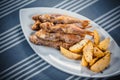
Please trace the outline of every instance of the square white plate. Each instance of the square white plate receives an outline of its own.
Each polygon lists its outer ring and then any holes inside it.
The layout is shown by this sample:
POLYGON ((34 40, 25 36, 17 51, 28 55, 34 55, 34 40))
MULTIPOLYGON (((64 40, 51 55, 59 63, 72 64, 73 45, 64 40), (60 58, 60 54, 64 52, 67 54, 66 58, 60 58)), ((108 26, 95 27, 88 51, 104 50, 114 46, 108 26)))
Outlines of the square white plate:
POLYGON ((75 13, 68 11, 60 9, 53 8, 39 7, 37 8, 31 8, 21 9, 20 12, 20 21, 23 32, 29 44, 36 53, 42 58, 50 64, 55 67, 58 68, 58 69, 68 73, 80 76, 89 77, 106 77, 115 75, 120 73, 120 49, 116 43, 108 33, 98 25, 92 21, 89 19, 83 16, 76 13, 75 13), (31 30, 31 25, 35 22, 32 20, 32 16, 34 15, 38 15, 36 14, 63 14, 67 15, 81 19, 86 19, 91 21, 92 22, 90 22, 93 27, 92 26, 91 30, 96 29, 98 30, 100 35, 101 35, 101 39, 105 38, 106 37, 110 37, 111 41, 110 40, 110 45, 109 50, 110 50, 112 54, 111 55, 111 60, 110 65, 107 69, 102 72, 104 73, 95 73, 91 71, 86 68, 85 68, 80 65, 80 61, 77 61, 68 59, 62 55, 61 55, 60 51, 56 50, 56 49, 44 46, 40 46, 39 44, 39 46, 34 44, 29 41, 29 36, 35 31, 31 30))

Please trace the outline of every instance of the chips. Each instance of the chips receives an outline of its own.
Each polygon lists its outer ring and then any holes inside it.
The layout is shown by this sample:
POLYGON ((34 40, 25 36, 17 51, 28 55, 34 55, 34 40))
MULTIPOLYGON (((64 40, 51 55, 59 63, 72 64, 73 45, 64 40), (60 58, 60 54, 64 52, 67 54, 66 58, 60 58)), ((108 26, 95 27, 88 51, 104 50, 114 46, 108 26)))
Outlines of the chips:
POLYGON ((88 62, 86 60, 84 56, 82 56, 81 66, 82 64, 82 66, 86 66, 87 67, 88 66, 88 62))
POLYGON ((90 40, 89 42, 83 49, 83 55, 84 55, 87 62, 90 62, 93 58, 93 44, 90 40))
POLYGON ((108 68, 108 66, 110 62, 110 54, 106 54, 103 58, 99 59, 96 63, 91 66, 90 69, 95 72, 99 72, 103 71, 107 66, 108 68))
POLYGON ((100 37, 97 31, 95 30, 93 31, 94 35, 94 42, 97 46, 98 45, 100 41, 100 37))
POLYGON ((99 46, 100 49, 104 51, 107 50, 108 47, 110 42, 110 38, 105 38, 104 40, 100 42, 98 46, 99 46))
POLYGON ((100 58, 104 56, 105 54, 105 53, 101 51, 98 47, 94 47, 94 53, 93 51, 94 57, 100 58))
POLYGON ((90 70, 94 71, 95 72, 99 72, 103 71, 107 66, 108 68, 108 66, 110 62, 110 56, 111 58, 110 52, 111 51, 107 50, 109 45, 110 39, 111 38, 106 38, 102 41, 100 43, 100 37, 97 31, 98 30, 95 30, 93 31, 94 35, 94 40, 88 39, 84 39, 78 43, 77 43, 69 48, 69 50, 66 49, 62 47, 60 47, 60 50, 63 55, 70 59, 75 59, 73 60, 80 59, 81 59, 81 64, 82 66, 90 68, 90 70))
POLYGON ((82 48, 87 44, 89 40, 87 39, 85 39, 83 40, 78 43, 77 43, 69 48, 69 50, 76 53, 81 52, 82 52, 82 48))
POLYGON ((61 46, 60 49, 61 53, 66 57, 70 59, 72 59, 76 60, 81 59, 81 55, 80 54, 74 53, 66 49, 61 46))

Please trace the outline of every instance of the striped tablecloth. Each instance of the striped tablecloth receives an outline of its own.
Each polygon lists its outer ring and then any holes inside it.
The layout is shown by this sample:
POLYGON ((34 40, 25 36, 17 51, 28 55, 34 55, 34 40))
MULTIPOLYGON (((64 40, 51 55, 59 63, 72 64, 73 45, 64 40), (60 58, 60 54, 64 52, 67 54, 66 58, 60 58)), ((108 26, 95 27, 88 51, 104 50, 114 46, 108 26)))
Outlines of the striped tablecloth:
POLYGON ((20 80, 29 80, 27 79, 34 80, 92 80, 90 79, 99 80, 108 80, 110 79, 115 80, 119 80, 120 76, 120 75, 114 77, 104 78, 89 78, 77 76, 69 74, 68 74, 57 69, 52 66, 39 57, 31 48, 27 42, 25 38, 21 29, 19 18, 19 10, 23 8, 38 7, 54 7, 63 9, 71 11, 76 12, 79 14, 83 15, 91 19, 103 27, 115 40, 120 47, 120 33, 119 35, 120 27, 120 0, 63 0, 65 1, 61 0, 0 0, 0 80, 15 80, 13 79, 20 80))

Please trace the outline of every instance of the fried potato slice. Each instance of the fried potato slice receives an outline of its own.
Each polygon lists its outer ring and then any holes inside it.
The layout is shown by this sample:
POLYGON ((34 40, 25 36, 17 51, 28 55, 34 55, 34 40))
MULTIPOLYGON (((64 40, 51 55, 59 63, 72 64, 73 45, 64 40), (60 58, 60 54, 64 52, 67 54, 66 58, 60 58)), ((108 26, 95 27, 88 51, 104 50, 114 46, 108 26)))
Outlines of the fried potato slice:
POLYGON ((89 66, 91 66, 100 58, 96 58, 92 59, 92 60, 89 64, 89 66))
POLYGON ((110 62, 110 54, 106 54, 104 57, 99 60, 94 64, 90 67, 91 70, 95 72, 99 72, 103 71, 107 66, 108 68, 108 66, 110 62))
POLYGON ((89 40, 87 39, 83 39, 85 40, 82 40, 78 43, 77 43, 69 48, 70 51, 77 53, 82 51, 83 47, 87 44, 89 40))
POLYGON ((60 45, 60 50, 62 54, 66 57, 70 59, 77 60, 81 59, 82 56, 80 54, 74 53, 66 49, 61 46, 60 45))
POLYGON ((87 65, 88 67, 88 62, 86 61, 84 55, 82 56, 81 65, 86 67, 87 65))
POLYGON ((90 40, 87 45, 83 48, 83 55, 84 55, 87 62, 91 62, 91 61, 93 58, 93 44, 90 40))
POLYGON ((104 40, 100 42, 98 46, 99 46, 100 49, 104 51, 107 50, 108 47, 110 42, 110 38, 105 38, 104 40))
POLYGON ((93 54, 94 52, 94 57, 100 58, 104 56, 105 54, 105 53, 101 51, 98 47, 94 47, 94 51, 93 54))
POLYGON ((94 35, 94 42, 97 46, 99 44, 100 40, 100 35, 99 35, 97 30, 95 30, 93 31, 94 35))
POLYGON ((106 54, 110 54, 110 52, 111 51, 107 50, 103 53, 106 55, 106 54))

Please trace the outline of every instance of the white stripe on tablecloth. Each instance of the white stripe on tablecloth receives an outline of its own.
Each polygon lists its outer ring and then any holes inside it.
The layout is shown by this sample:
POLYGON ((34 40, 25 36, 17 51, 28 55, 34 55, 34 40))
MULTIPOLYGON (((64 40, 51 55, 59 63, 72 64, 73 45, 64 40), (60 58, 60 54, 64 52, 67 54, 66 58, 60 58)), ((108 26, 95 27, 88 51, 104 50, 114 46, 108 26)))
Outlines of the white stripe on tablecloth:
POLYGON ((115 29, 119 27, 120 27, 120 23, 119 21, 119 24, 118 24, 115 26, 109 29, 108 32, 110 32, 115 29))
POLYGON ((2 7, 8 4, 11 4, 9 3, 15 0, 10 0, 6 2, 5 2, 0 5, 0 7, 2 7))
POLYGON ((10 36, 12 36, 16 33, 23 30, 21 28, 20 26, 19 28, 7 34, 0 38, 1 42, 2 41, 9 37, 10 36))
MULTIPOLYGON (((28 75, 29 73, 31 73, 36 70, 47 64, 47 63, 45 62, 35 67, 36 67, 25 73, 26 74, 20 75, 18 78, 16 78, 16 80, 20 80, 20 78, 24 77, 24 76, 28 75)), ((47 69, 51 66, 47 65, 48 67, 44 69, 44 70, 47 69)), ((40 70, 41 71, 41 69, 40 70)), ((43 68, 44 68, 44 67, 43 68)), ((43 70, 42 70, 43 71, 43 70)), ((9 80, 9 79, 8 80, 9 80)))
POLYGON ((9 11, 9 10, 13 9, 22 4, 26 3, 28 0, 23 0, 23 1, 15 5, 4 10, 0 12, 0 15, 4 13, 9 11))
MULTIPOLYGON (((37 71, 38 72, 41 70, 37 71)), ((33 76, 32 74, 31 76, 33 76)), ((49 68, 49 67, 48 66, 48 68, 49 68)), ((36 73, 35 72, 35 74, 36 74, 36 73)), ((22 75, 21 74, 21 76, 22 76, 22 75)), ((28 75, 28 77, 29 77, 29 76, 28 75)))
POLYGON ((20 27, 20 24, 19 24, 15 26, 14 27, 0 34, 0 37, 6 35, 8 33, 9 33, 19 27, 20 27))
POLYGON ((9 40, 14 39, 16 39, 14 38, 22 34, 24 32, 20 31, 22 32, 17 33, 14 35, 0 42, 0 44, 7 43, 9 40))
POLYGON ((91 1, 92 0, 86 0, 77 6, 69 10, 72 11, 73 11, 79 8, 80 7, 81 7, 85 4, 91 1))
POLYGON ((29 76, 24 79, 25 80, 27 80, 38 74, 47 69, 51 66, 49 65, 48 65, 44 67, 38 71, 29 76))
POLYGON ((33 54, 28 57, 15 64, 12 66, 1 72, 0 71, 0 75, 1 75, 9 71, 10 70, 11 70, 19 65, 23 65, 22 64, 30 59, 31 59, 37 55, 38 54, 33 54))
POLYGON ((85 1, 83 0, 79 0, 78 2, 74 3, 74 4, 69 6, 65 8, 64 9, 68 10, 73 7, 80 4, 82 1, 85 1))
MULTIPOLYGON (((37 0, 32 0, 28 2, 24 4, 23 4, 20 6, 7 12, 1 15, 0 14, 0 18, 1 18, 17 10, 33 2, 37 0)), ((23 3, 23 2, 22 1, 22 3, 23 3)))
MULTIPOLYGON (((112 23, 117 19, 119 20, 120 19, 120 15, 115 15, 117 16, 113 16, 113 18, 107 20, 110 20, 106 22, 105 20, 105 22, 100 25, 102 26, 106 26, 107 28, 109 24, 112 23)), ((105 29, 106 29, 106 28, 105 27, 105 29)))
POLYGON ((21 1, 22 0, 16 0, 14 1, 8 5, 3 6, 5 7, 0 8, 0 12, 2 10, 6 10, 5 9, 10 7, 11 6, 12 6, 17 3, 21 1))
POLYGON ((5 44, 0 46, 0 50, 1 49, 9 45, 14 42, 19 40, 25 36, 23 35, 19 37, 18 37, 7 43, 5 43, 5 44))
POLYGON ((87 4, 84 6, 80 8, 73 12, 78 12, 82 10, 91 5, 97 2, 99 0, 95 0, 93 1, 88 4, 87 4))
POLYGON ((116 20, 104 27, 104 29, 110 29, 110 27, 115 27, 112 25, 114 25, 119 22, 120 22, 120 18, 116 20))
MULTIPOLYGON (((24 67, 26 66, 37 60, 38 63, 38 59, 40 59, 39 55, 38 57, 37 55, 36 57, 30 60, 24 64, 20 66, 9 72, 6 73, 8 74, 6 74, 1 77, 0 78, 1 79, 3 79, 8 76, 19 70, 21 71, 22 70, 20 69, 24 70, 29 67, 24 67), (22 69, 22 68, 23 68, 24 69, 22 69)), ((33 65, 33 64, 32 63, 32 65, 33 65)), ((31 66, 31 65, 30 64, 30 66, 31 66)))
POLYGON ((69 80, 75 77, 73 74, 72 76, 70 76, 64 80, 69 80))
POLYGON ((10 49, 10 48, 15 46, 26 40, 24 37, 23 39, 22 39, 18 41, 13 44, 12 44, 9 46, 8 46, 5 48, 1 50, 0 49, 0 53, 2 53, 7 50, 10 49))
POLYGON ((65 9, 63 8, 75 2, 77 0, 72 0, 67 3, 59 7, 60 8, 65 9))
POLYGON ((61 6, 68 1, 70 0, 65 0, 60 3, 54 6, 54 8, 56 8, 60 6, 61 6))
POLYGON ((107 19, 112 17, 120 12, 120 10, 119 10, 112 12, 112 14, 108 16, 104 19, 103 19, 96 23, 100 24, 107 20, 107 19))
MULTIPOLYGON (((29 70, 28 72, 27 72, 25 74, 32 70, 33 71, 34 68, 33 67, 35 67, 35 65, 38 65, 39 64, 40 67, 44 66, 42 64, 47 64, 45 62, 42 62, 43 60, 42 59, 33 63, 33 64, 30 65, 30 66, 26 67, 15 74, 9 77, 7 77, 7 80, 9 80, 15 77, 15 76, 20 75, 23 72, 27 70, 29 70), (30 70, 29 69, 30 69, 30 70)), ((23 73, 22 75, 24 75, 23 73)), ((18 80, 18 79, 17 80, 18 80)))
MULTIPOLYGON (((84 77, 78 77, 73 80, 84 80, 82 78, 84 77)), ((85 79, 87 79, 86 77, 85 79)))
POLYGON ((112 13, 116 10, 120 8, 120 6, 117 7, 113 9, 107 13, 103 15, 98 18, 97 17, 94 21, 96 22, 102 19, 106 16, 112 13))

